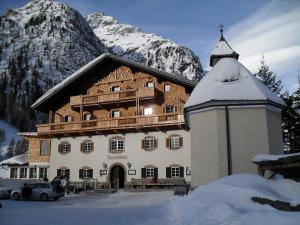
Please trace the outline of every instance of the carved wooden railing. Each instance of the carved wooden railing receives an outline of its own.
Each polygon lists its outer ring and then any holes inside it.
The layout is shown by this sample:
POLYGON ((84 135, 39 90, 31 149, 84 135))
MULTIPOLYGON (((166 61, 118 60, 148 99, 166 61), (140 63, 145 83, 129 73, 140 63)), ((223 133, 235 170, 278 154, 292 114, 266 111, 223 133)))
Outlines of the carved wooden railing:
POLYGON ((103 103, 117 102, 135 99, 138 98, 142 99, 147 98, 155 98, 157 91, 158 90, 154 87, 141 87, 141 88, 122 91, 116 92, 102 93, 102 94, 90 96, 91 95, 71 96, 70 99, 70 104, 71 106, 82 105, 80 104, 87 105, 103 103))
POLYGON ((67 122, 37 125, 37 130, 39 134, 48 133, 52 133, 73 132, 79 132, 87 130, 91 131, 96 130, 122 129, 125 128, 138 128, 165 125, 169 125, 184 124, 184 116, 181 114, 170 113, 170 114, 155 115, 143 116, 137 116, 127 117, 113 118, 101 120, 95 120, 72 122, 67 122))

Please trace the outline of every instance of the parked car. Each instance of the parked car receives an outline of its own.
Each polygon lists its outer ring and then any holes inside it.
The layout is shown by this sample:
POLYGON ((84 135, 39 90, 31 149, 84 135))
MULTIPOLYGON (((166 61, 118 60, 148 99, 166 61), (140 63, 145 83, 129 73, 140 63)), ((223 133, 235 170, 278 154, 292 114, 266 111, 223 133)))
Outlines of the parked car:
POLYGON ((34 183, 32 184, 26 184, 21 188, 17 190, 13 190, 11 193, 11 198, 14 200, 26 199, 27 200, 40 200, 44 201, 53 200, 57 200, 61 197, 64 196, 64 192, 56 192, 55 188, 50 184, 48 183, 34 183))
POLYGON ((10 196, 10 192, 9 194, 10 190, 6 188, 0 183, 0 199, 8 199, 10 196))

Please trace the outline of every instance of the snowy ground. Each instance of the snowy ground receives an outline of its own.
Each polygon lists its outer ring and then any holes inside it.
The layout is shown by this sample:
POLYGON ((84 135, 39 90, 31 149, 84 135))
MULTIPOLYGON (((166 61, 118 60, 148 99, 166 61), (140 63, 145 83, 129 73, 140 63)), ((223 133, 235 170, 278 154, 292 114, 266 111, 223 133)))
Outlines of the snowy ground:
POLYGON ((256 175, 246 174, 241 174, 227 177, 205 186, 200 187, 187 196, 183 197, 177 196, 172 198, 172 192, 168 191, 144 192, 121 192, 109 195, 78 195, 68 196, 55 202, 12 201, 8 200, 2 201, 3 207, 0 211, 0 225, 7 225, 119 225, 135 225, 139 224, 148 225, 250 225, 263 225, 267 224, 278 225, 299 225, 300 217, 300 212, 287 212, 279 211, 269 206, 251 202, 251 197, 255 196, 284 201, 293 203, 295 205, 300 203, 300 184, 289 180, 267 180, 256 175))

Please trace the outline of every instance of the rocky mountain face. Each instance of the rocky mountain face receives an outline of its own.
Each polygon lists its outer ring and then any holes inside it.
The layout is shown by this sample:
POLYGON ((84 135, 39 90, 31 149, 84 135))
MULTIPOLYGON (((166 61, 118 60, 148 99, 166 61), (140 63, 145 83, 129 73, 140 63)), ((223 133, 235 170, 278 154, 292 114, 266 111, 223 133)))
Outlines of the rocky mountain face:
POLYGON ((109 48, 111 52, 122 57, 168 72, 179 75, 183 75, 189 79, 200 79, 203 74, 203 70, 199 58, 188 48, 181 46, 170 40, 164 38, 155 34, 144 33, 141 29, 130 25, 120 23, 112 17, 101 13, 93 13, 85 18, 101 42, 109 48))
POLYGON ((44 0, 34 0, 23 7, 15 10, 8 10, 5 15, 0 17, 0 119, 4 119, 21 130, 33 129, 33 123, 35 115, 31 110, 30 106, 42 93, 74 72, 79 68, 104 52, 106 48, 96 36, 84 18, 75 10, 61 3, 44 0))

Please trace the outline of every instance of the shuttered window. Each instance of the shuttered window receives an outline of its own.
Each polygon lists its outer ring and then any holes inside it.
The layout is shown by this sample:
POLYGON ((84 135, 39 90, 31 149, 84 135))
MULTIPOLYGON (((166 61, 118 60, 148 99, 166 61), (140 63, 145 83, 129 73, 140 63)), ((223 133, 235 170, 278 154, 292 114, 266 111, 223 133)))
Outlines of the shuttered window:
POLYGON ((183 178, 184 176, 184 167, 176 166, 170 166, 172 167, 167 167, 166 170, 166 178, 183 178))
POLYGON ((70 152, 71 150, 71 145, 67 142, 63 142, 59 144, 58 147, 58 152, 62 154, 65 154, 70 152))
POLYGON ((94 143, 92 141, 86 140, 88 141, 83 141, 85 142, 81 143, 81 151, 85 153, 88 153, 93 151, 94 149, 94 143))
POLYGON ((149 137, 145 137, 142 141, 142 149, 144 149, 148 151, 155 150, 153 149, 157 148, 158 144, 158 142, 157 138, 150 136, 149 137))
POLYGON ((62 176, 67 178, 68 180, 70 176, 70 169, 64 168, 61 169, 58 169, 57 172, 57 176, 62 176))
POLYGON ((117 139, 111 139, 110 142, 110 150, 111 152, 118 151, 124 151, 125 149, 125 141, 123 139, 119 139, 115 138, 117 139))
POLYGON ((83 168, 85 169, 80 169, 79 172, 79 178, 82 179, 89 179, 93 178, 93 169, 83 168))
POLYGON ((166 139, 166 147, 170 149, 175 150, 179 148, 183 147, 183 138, 177 135, 173 135, 166 139))

